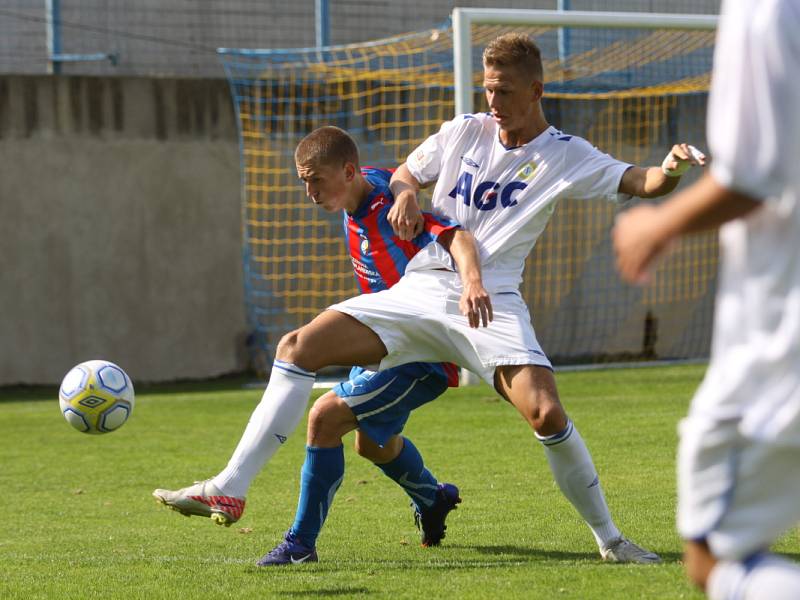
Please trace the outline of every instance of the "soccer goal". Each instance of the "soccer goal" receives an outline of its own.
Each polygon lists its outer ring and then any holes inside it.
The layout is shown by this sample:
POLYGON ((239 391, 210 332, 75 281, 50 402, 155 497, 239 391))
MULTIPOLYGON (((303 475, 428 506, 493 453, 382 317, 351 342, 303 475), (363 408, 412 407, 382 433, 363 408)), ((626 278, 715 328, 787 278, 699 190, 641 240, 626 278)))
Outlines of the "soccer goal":
MULTIPOLYGON (((242 167, 244 264, 247 308, 255 352, 266 371, 281 334, 305 323, 330 304, 357 293, 342 236, 340 217, 326 214, 307 200, 294 170, 293 149, 302 137, 317 126, 332 124, 346 129, 358 140, 364 164, 393 167, 405 160, 409 152, 455 113, 486 110, 482 91, 481 52, 487 41, 506 31, 521 31, 533 36, 543 51, 545 75, 544 111, 550 123, 570 134, 579 135, 618 158, 638 164, 659 164, 672 143, 683 140, 705 148, 705 113, 715 34, 716 16, 479 9, 455 9, 451 25, 369 43, 335 47, 282 50, 219 49, 231 86, 239 124, 242 167)), ((701 234, 685 241, 658 269, 653 287, 639 289, 623 284, 616 275, 609 233, 618 207, 607 203, 566 200, 556 209, 551 222, 528 259, 522 289, 541 343, 556 365, 704 358, 709 351, 717 257, 715 236, 701 234)))

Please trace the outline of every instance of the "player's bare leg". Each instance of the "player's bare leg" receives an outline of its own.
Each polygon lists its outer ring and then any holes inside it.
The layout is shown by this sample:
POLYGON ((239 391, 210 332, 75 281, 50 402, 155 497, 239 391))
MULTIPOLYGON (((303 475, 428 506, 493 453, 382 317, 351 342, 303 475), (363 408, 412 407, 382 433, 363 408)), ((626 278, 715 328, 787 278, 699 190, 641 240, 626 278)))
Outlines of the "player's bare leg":
MULTIPOLYGON (((267 388, 247 427, 243 436, 226 469, 213 480, 222 491, 243 497, 252 480, 267 461, 294 430, 304 415, 317 369, 332 365, 370 364, 379 362, 386 353, 385 346, 373 331, 350 316, 329 309, 319 315, 307 325, 284 336, 278 344, 276 359, 267 388)), ((354 417, 349 414, 349 429, 330 426, 328 430, 334 436, 327 448, 341 443, 341 436, 356 426, 354 417)))
POLYGON ((276 351, 276 357, 280 360, 297 366, 312 373, 325 366, 340 365, 344 366, 377 364, 387 353, 385 346, 376 333, 353 317, 334 310, 326 310, 305 326, 286 335, 280 341, 276 351))
POLYGON ((354 449, 360 456, 369 460, 377 465, 389 463, 398 457, 404 446, 404 438, 399 435, 393 435, 382 448, 368 436, 364 434, 360 431, 356 431, 354 443, 354 449))
POLYGON ((309 412, 307 434, 307 445, 322 448, 333 448, 341 446, 343 436, 358 427, 357 419, 348 405, 333 392, 328 392, 316 401, 309 412))
POLYGON ((564 430, 569 420, 559 399, 552 371, 547 368, 531 365, 521 366, 501 366, 495 370, 495 386, 498 392, 519 411, 522 416, 537 434, 544 437, 556 434, 564 430))
POLYGON ((498 367, 495 374, 495 386, 498 392, 516 408, 534 430, 536 436, 542 444, 553 475, 562 492, 573 505, 593 532, 604 560, 616 562, 652 563, 660 562, 659 557, 631 542, 622 535, 612 519, 599 482, 599 478, 588 450, 574 425, 568 418, 559 399, 552 370, 540 366, 526 365, 498 367))
POLYGON ((705 591, 708 578, 717 561, 711 553, 708 545, 704 542, 690 542, 685 542, 684 553, 684 566, 687 574, 692 582, 705 591))

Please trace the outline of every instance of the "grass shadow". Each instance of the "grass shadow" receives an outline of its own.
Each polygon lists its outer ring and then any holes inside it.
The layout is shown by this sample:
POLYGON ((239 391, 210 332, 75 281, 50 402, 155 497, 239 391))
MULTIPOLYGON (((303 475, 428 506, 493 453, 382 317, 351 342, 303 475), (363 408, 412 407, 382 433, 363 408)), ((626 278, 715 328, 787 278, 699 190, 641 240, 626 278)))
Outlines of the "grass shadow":
POLYGON ((17 385, 13 386, 6 386, 0 387, 0 404, 13 402, 58 401, 58 397, 59 389, 58 385, 35 385, 17 385))
MULTIPOLYGON (((603 563, 598 552, 577 552, 541 549, 532 547, 506 544, 502 545, 449 545, 437 549, 436 553, 431 553, 430 560, 404 559, 392 560, 356 561, 337 559, 331 559, 287 570, 281 569, 282 573, 298 575, 305 572, 338 572, 351 570, 356 564, 360 567, 380 571, 401 570, 434 571, 442 570, 451 571, 477 569, 506 568, 526 562, 550 562, 606 564, 610 567, 618 566, 612 563, 603 563), (486 559, 462 556, 467 552, 471 552, 486 555, 486 559)), ((673 552, 660 553, 662 564, 678 564, 682 557, 681 553, 673 552)), ((251 567, 245 570, 249 573, 274 573, 275 569, 251 567)), ((649 568, 654 565, 641 565, 649 568)))
POLYGON ((296 597, 330 597, 345 596, 347 597, 365 595, 369 595, 373 593, 370 589, 362 586, 355 587, 336 588, 307 590, 303 591, 297 590, 285 590, 280 592, 281 596, 296 597))
POLYGON ((244 569, 245 573, 261 576, 278 572, 289 577, 305 577, 309 572, 314 574, 349 572, 354 570, 365 570, 369 572, 406 571, 439 571, 450 572, 479 569, 483 570, 496 568, 501 569, 520 564, 521 560, 516 557, 494 558, 490 559, 462 558, 455 556, 445 556, 437 555, 434 560, 429 561, 409 559, 387 560, 351 560, 333 559, 318 563, 307 564, 297 567, 282 567, 272 568, 248 567, 244 569))
MULTIPOLYGON (((554 550, 545 550, 527 546, 505 545, 464 545, 460 546, 449 546, 455 548, 460 548, 472 550, 482 554, 495 555, 510 555, 521 558, 526 558, 535 560, 580 561, 598 562, 601 560, 597 552, 573 552, 554 550)), ((675 552, 658 553, 664 563, 679 563, 683 554, 675 552)))
POLYGON ((521 546, 504 544, 502 545, 465 545, 459 546, 455 545, 450 547, 457 548, 462 548, 466 550, 472 550, 481 554, 497 556, 506 555, 514 556, 518 559, 526 559, 539 560, 543 559, 563 561, 596 561, 598 558, 598 554, 594 552, 573 552, 554 550, 545 550, 527 546, 521 546))
MULTIPOLYGON (((137 395, 156 394, 177 394, 198 393, 202 394, 225 391, 236 391, 245 389, 254 379, 249 374, 238 374, 224 375, 213 379, 195 380, 186 380, 158 383, 134 381, 134 387, 137 395)), ((59 384, 28 385, 24 384, 0 386, 0 403, 38 401, 58 401, 59 384)))

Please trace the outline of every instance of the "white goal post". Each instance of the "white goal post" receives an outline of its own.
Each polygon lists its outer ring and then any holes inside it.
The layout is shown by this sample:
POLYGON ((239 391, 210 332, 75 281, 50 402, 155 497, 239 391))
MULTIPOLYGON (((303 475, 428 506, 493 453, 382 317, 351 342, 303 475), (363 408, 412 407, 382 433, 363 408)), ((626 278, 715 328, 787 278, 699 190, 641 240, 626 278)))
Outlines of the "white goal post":
POLYGON ((476 24, 507 25, 534 25, 560 27, 616 28, 712 30, 717 27, 718 15, 702 15, 624 12, 563 11, 554 10, 467 8, 456 7, 452 11, 455 94, 455 114, 464 114, 473 112, 472 93, 472 54, 471 25, 476 24))

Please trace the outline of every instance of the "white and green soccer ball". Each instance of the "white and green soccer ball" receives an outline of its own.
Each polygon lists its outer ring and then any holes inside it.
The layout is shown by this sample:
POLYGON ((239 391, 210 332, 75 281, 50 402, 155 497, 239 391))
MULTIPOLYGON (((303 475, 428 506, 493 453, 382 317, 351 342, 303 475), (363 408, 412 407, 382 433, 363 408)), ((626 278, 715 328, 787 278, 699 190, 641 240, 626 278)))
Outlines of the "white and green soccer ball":
POLYGON ((62 413, 69 424, 83 433, 94 434, 108 433, 117 430, 127 421, 134 407, 134 390, 132 382, 124 370, 114 363, 103 360, 90 360, 77 365, 67 373, 62 382, 59 392, 59 402, 62 413))

